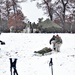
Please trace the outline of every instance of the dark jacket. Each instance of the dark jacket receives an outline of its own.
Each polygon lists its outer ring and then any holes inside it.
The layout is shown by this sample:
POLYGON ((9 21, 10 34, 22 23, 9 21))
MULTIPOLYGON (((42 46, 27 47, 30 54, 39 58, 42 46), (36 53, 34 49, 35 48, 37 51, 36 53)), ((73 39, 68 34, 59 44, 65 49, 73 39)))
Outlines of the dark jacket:
POLYGON ((49 43, 51 44, 51 41, 55 40, 55 35, 52 35, 54 36, 50 39, 49 43))

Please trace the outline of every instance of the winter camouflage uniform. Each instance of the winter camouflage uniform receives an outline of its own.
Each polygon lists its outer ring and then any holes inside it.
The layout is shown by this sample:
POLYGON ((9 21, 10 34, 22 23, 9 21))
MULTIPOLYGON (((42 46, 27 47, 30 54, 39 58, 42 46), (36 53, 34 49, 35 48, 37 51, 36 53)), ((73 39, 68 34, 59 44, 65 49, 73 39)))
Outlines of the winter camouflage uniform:
POLYGON ((60 50, 60 47, 62 43, 62 40, 60 36, 58 35, 56 35, 55 42, 55 47, 57 52, 61 51, 60 50))
POLYGON ((62 40, 60 36, 58 35, 54 36, 53 34, 54 37, 51 38, 50 43, 50 44, 53 43, 53 49, 57 51, 58 53, 60 51, 60 47, 62 43, 62 40), (54 38, 56 39, 53 39, 54 38))

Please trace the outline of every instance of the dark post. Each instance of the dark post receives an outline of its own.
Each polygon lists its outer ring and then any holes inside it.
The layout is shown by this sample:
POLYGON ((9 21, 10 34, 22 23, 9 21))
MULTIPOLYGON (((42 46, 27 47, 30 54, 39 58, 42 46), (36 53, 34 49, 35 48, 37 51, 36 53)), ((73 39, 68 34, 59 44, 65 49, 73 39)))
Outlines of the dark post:
POLYGON ((50 67, 51 65, 51 69, 52 75, 53 75, 53 64, 52 59, 51 57, 49 64, 50 67))
POLYGON ((18 75, 16 68, 16 64, 17 60, 16 57, 13 62, 11 57, 10 59, 10 69, 11 75, 15 75, 16 74, 17 75, 18 75), (12 68, 14 70, 12 74, 12 68), (14 73, 14 74, 13 74, 13 73, 14 73))

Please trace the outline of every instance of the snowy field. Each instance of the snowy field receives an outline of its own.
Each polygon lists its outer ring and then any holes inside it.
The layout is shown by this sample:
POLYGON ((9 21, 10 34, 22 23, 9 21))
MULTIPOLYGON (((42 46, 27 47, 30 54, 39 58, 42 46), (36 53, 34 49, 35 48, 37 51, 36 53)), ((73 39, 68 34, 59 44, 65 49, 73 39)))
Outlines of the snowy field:
POLYGON ((17 70, 19 75, 51 75, 51 67, 49 66, 50 58, 53 58, 53 75, 75 75, 75 34, 67 34, 69 33, 63 34, 59 34, 61 37, 63 41, 63 45, 62 43, 60 51, 59 53, 54 52, 53 54, 49 55, 40 56, 36 56, 34 55, 34 51, 37 51, 45 47, 49 47, 52 48, 52 44, 51 46, 49 43, 50 38, 55 34, 32 34, 16 33, 2 33, 0 36, 0 40, 4 41, 7 44, 3 45, 0 45, 0 75, 10 75, 10 62, 9 58, 15 58, 19 59, 17 61, 17 70))

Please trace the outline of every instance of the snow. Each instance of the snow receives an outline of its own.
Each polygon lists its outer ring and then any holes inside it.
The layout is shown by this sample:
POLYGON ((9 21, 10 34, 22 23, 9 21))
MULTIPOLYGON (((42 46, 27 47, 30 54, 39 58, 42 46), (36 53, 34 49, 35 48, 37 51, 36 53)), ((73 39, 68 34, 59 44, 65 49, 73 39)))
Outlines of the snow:
MULTIPOLYGON (((59 53, 55 52, 52 54, 51 55, 37 56, 34 55, 34 51, 37 51, 45 47, 48 47, 52 48, 52 44, 51 46, 49 43, 50 38, 54 35, 53 33, 49 34, 43 34, 39 33, 37 34, 33 33, 35 34, 17 33, 2 33, 0 36, 0 40, 4 41, 7 44, 3 45, 0 45, 0 75, 10 75, 10 62, 9 58, 15 58, 19 59, 17 61, 17 70, 19 75, 52 75, 51 72, 51 66, 49 66, 50 58, 54 59, 53 60, 53 75, 75 75, 75 66, 74 68, 75 60, 75 34, 71 34, 67 33, 63 34, 64 33, 58 33, 61 37, 63 41, 63 44, 61 45, 61 49, 59 53)), ((56 36, 56 33, 55 34, 56 36)))

